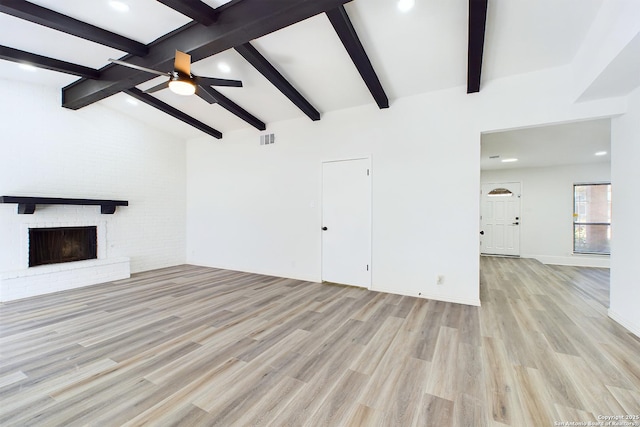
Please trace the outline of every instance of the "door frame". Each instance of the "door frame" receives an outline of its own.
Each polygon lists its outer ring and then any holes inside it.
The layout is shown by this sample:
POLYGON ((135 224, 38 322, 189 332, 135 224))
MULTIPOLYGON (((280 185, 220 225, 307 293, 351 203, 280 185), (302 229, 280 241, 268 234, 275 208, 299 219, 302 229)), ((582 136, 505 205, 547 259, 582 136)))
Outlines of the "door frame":
POLYGON ((370 177, 369 182, 370 201, 369 208, 369 245, 367 255, 369 268, 368 273, 368 285, 366 289, 371 290, 373 287, 372 273, 373 269, 372 260, 373 236, 373 178, 372 157, 369 153, 368 155, 336 158, 321 160, 320 165, 320 180, 319 184, 320 190, 320 210, 318 230, 320 234, 320 280, 324 283, 324 267, 323 263, 324 245, 324 240, 322 234, 322 226, 324 220, 323 216, 324 208, 323 204, 324 188, 324 173, 323 164, 330 163, 350 161, 361 160, 367 160, 369 173, 370 177))

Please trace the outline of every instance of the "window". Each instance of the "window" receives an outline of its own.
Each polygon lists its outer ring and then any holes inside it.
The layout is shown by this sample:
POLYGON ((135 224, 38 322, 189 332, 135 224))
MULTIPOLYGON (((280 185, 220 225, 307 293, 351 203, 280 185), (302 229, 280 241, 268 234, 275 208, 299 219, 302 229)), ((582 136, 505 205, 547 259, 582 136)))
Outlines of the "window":
POLYGON ((488 193, 489 198, 490 197, 509 197, 513 196, 513 193, 509 190, 505 188, 496 188, 492 190, 488 193))
POLYGON ((611 224, 611 184, 574 184, 574 253, 595 254, 610 254, 611 224))

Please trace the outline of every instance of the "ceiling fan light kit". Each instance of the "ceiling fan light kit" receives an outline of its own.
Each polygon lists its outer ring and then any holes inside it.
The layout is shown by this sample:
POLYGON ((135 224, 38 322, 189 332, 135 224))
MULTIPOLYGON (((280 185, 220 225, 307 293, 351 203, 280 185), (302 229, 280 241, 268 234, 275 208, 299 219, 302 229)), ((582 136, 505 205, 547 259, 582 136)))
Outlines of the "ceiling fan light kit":
POLYGON ((192 80, 190 76, 186 76, 176 72, 174 72, 168 84, 171 91, 179 95, 187 96, 195 94, 196 89, 195 85, 192 80))

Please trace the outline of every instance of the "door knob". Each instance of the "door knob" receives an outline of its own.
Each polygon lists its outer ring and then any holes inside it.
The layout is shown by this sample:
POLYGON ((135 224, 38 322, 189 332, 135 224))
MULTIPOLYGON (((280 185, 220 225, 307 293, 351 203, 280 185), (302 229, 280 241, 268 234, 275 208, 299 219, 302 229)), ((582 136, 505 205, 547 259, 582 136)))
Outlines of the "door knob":
POLYGON ((480 235, 484 235, 485 234, 484 231, 480 231, 480 235))
POLYGON ((325 225, 323 228, 322 226, 322 230, 325 231, 328 229, 325 225))
POLYGON ((515 222, 511 225, 519 225, 519 222, 515 222))

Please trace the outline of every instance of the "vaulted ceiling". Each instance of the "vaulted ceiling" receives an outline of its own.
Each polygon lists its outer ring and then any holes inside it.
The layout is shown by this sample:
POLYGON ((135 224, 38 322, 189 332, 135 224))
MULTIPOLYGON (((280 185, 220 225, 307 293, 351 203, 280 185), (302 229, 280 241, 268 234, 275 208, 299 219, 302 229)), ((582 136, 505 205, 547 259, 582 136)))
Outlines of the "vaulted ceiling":
POLYGON ((76 110, 98 103, 183 137, 196 137, 204 133, 219 138, 226 132, 247 128, 259 133, 277 121, 298 118, 321 121, 323 113, 371 103, 372 108, 392 108, 395 99, 424 92, 459 87, 461 91, 476 92, 491 79, 570 63, 603 0, 417 0, 410 11, 399 11, 398 0, 121 0, 130 7, 126 13, 111 8, 108 0, 0 0, 0 59, 0 78, 24 81, 62 89, 62 106, 76 110), (144 91, 168 79, 108 62, 111 57, 160 71, 172 71, 175 49, 192 54, 192 74, 243 81, 243 87, 204 87, 199 96, 180 96, 166 89, 149 94, 144 91), (39 66, 35 72, 18 68, 17 64, 30 63, 39 66))

